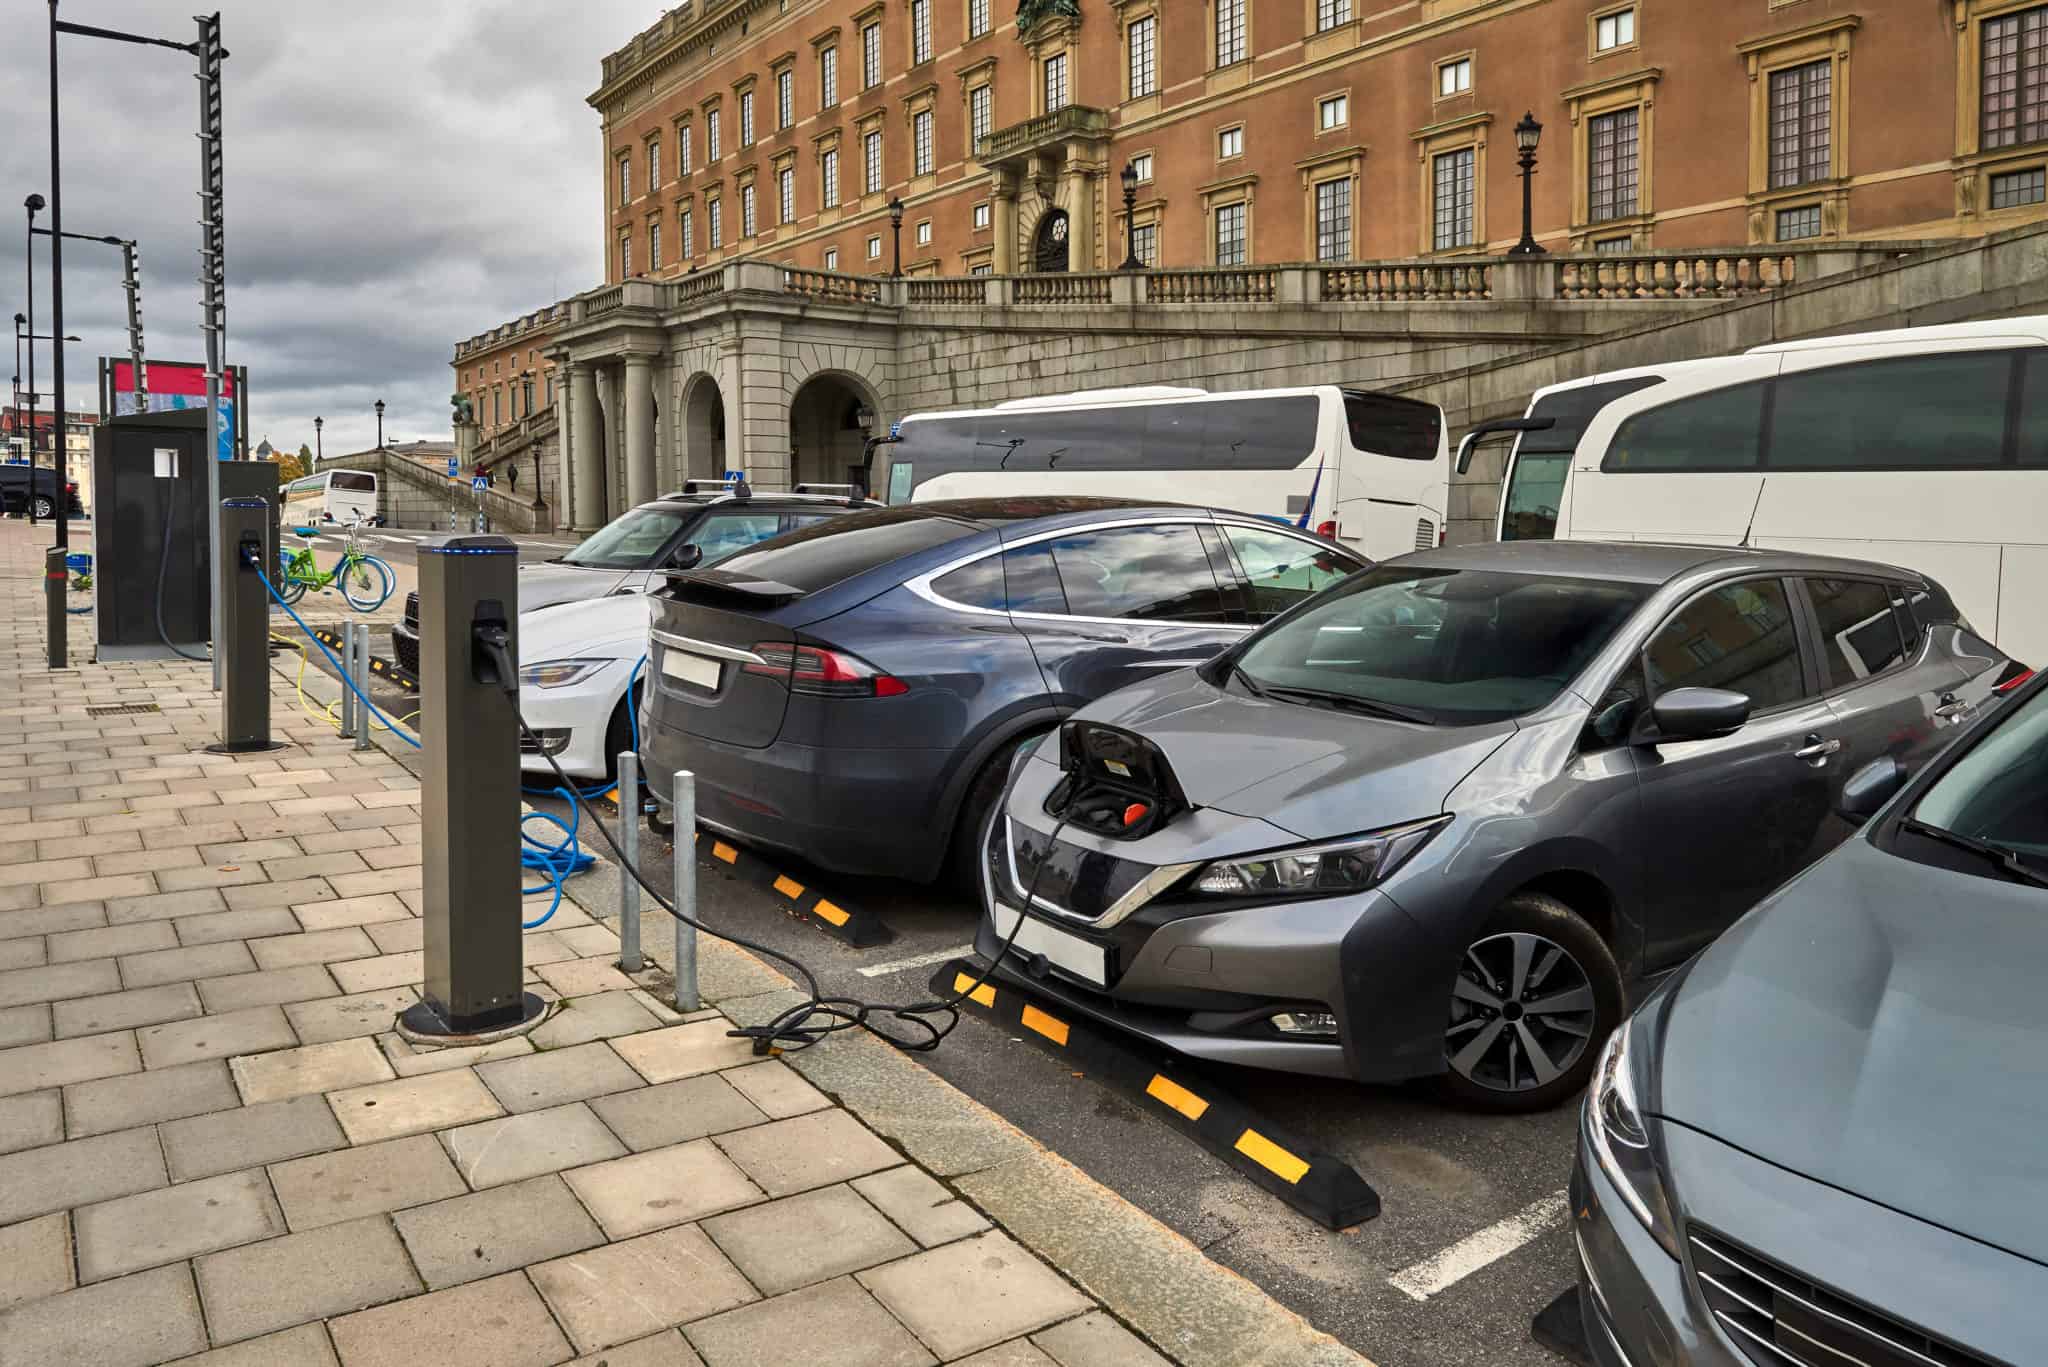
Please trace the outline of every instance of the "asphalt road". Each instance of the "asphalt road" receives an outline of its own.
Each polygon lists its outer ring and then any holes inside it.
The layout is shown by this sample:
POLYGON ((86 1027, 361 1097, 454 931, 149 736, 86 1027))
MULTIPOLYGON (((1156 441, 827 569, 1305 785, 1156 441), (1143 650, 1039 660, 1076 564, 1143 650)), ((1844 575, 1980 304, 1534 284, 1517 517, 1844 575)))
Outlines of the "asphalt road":
MULTIPOLYGON (((1529 1339, 1529 1320, 1574 1279, 1574 1260, 1563 1203, 1577 1121, 1576 1105, 1534 1116, 1488 1117, 1449 1109, 1420 1088, 1375 1088, 1243 1070, 1209 1074, 1281 1132, 1349 1162, 1381 1195, 1382 1215, 1344 1232, 1323 1230, 1148 1111, 1147 1106, 1121 1085, 1076 1073, 1066 1060, 975 1015, 965 1017, 941 1047, 917 1059, 1327 1331, 1385 1367, 1516 1367, 1558 1361, 1529 1339)), ((893 940, 857 950, 785 910, 782 899, 709 857, 699 855, 700 912, 708 924, 798 958, 816 974, 822 993, 888 1003, 923 1001, 936 963, 972 942, 976 909, 946 889, 827 874, 788 860, 773 861, 783 873, 886 925, 893 940)), ((659 888, 673 885, 673 848, 642 828, 642 870, 659 888)), ((385 532, 377 552, 398 561, 428 532, 385 532)), ((560 539, 521 538, 526 558, 560 554, 560 539)), ((416 706, 379 686, 376 701, 396 716, 416 706)), ((612 878, 586 890, 602 899, 618 895, 612 878)), ((535 806, 567 814, 557 799, 534 797, 535 806)))

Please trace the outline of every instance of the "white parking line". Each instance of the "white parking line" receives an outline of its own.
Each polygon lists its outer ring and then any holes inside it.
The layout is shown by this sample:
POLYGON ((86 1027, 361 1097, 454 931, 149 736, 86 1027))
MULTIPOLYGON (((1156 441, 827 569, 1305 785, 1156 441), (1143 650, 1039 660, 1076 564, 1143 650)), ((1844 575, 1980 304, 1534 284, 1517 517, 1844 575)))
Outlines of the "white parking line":
POLYGON ((969 944, 876 965, 862 967, 857 970, 862 976, 877 977, 967 956, 972 952, 973 946, 969 944))
POLYGON ((1557 1226, 1568 1214, 1567 1194, 1560 1191, 1530 1204, 1520 1212, 1475 1233, 1444 1250, 1413 1265, 1388 1279, 1390 1284, 1417 1302, 1423 1301, 1520 1248, 1557 1226))

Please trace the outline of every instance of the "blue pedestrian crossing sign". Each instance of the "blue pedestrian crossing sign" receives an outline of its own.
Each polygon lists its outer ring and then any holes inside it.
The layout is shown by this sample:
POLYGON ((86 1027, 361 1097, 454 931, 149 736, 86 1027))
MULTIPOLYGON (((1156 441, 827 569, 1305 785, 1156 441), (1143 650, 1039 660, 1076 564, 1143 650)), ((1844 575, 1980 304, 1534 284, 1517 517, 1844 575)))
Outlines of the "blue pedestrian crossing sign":
POLYGON ((486 476, 479 474, 473 476, 471 482, 473 491, 482 491, 486 489, 488 485, 488 480, 486 476))

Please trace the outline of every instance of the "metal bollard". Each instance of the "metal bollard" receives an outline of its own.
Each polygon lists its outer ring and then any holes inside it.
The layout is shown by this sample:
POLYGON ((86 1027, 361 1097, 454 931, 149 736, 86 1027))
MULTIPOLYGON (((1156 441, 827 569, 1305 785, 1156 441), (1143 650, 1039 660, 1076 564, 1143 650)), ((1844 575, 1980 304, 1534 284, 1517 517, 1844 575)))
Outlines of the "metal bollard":
POLYGON ((432 1040, 505 1031, 536 1020, 545 1008, 539 997, 524 990, 519 848, 520 799, 516 547, 503 537, 447 536, 419 543, 420 732, 422 740, 422 866, 424 978, 421 1001, 400 1015, 402 1033, 432 1040))
POLYGON ((54 545, 47 550, 45 578, 47 663, 50 670, 68 668, 68 620, 65 608, 65 598, 68 588, 68 571, 65 547, 54 545))
POLYGON ((240 753, 280 748, 270 735, 269 597, 256 567, 263 563, 268 503, 259 498, 224 499, 219 508, 219 562, 215 567, 217 597, 221 605, 221 632, 214 651, 222 670, 220 742, 207 748, 220 753, 240 753))
POLYGON ((344 621, 342 630, 341 671, 344 680, 339 701, 339 733, 344 738, 352 737, 355 733, 356 700, 346 681, 353 679, 355 623, 344 621))
POLYGON ((355 676, 358 693, 356 700, 356 718, 357 724, 355 750, 366 751, 372 748, 371 732, 372 718, 368 701, 371 679, 369 666, 371 630, 367 623, 358 624, 355 640, 356 649, 355 676))
POLYGON ((639 883, 630 871, 639 867, 640 795, 637 752, 621 751, 617 757, 618 780, 616 794, 620 819, 619 824, 620 847, 626 868, 621 869, 619 916, 620 970, 630 975, 643 969, 641 945, 641 891, 639 883))
MULTIPOLYGON (((672 782, 671 816, 674 822, 674 905, 682 917, 697 918, 695 838, 696 834, 694 774, 678 770, 672 782)), ((701 1008, 697 969, 697 934, 695 926, 679 918, 675 922, 674 973, 674 1008, 681 1013, 695 1011, 701 1008)))

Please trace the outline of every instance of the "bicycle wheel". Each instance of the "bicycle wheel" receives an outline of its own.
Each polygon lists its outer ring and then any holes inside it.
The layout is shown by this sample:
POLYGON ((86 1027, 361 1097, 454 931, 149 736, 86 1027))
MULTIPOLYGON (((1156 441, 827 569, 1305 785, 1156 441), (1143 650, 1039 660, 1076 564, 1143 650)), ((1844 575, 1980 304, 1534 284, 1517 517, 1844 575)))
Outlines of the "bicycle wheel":
POLYGON ((278 597, 287 605, 295 604, 305 595, 306 585, 303 579, 299 578, 291 561, 287 558, 282 565, 274 583, 278 597))
POLYGON ((373 611, 389 598, 395 586, 395 577, 390 567, 379 558, 363 555, 344 567, 340 576, 342 592, 351 607, 363 612, 373 611))

